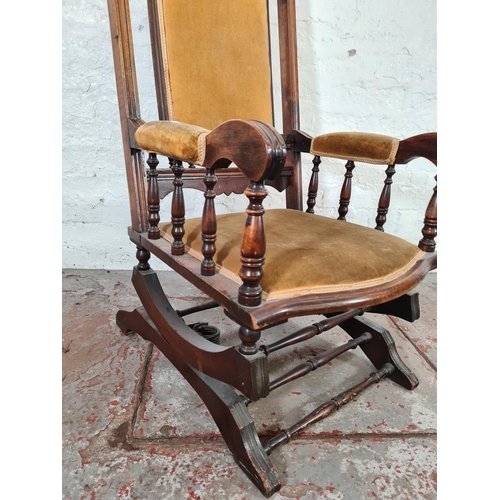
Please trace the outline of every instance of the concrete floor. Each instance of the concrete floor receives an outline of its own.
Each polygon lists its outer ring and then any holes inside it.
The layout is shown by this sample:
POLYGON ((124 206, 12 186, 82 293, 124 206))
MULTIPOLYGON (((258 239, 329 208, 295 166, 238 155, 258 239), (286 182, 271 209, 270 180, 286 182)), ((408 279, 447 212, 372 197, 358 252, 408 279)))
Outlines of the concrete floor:
MULTIPOLYGON (((157 349, 137 335, 123 336, 113 321, 118 309, 131 310, 140 305, 130 282, 131 271, 67 270, 63 272, 63 486, 63 498, 77 500, 122 499, 259 499, 264 498, 234 462, 202 401, 157 349)), ((367 315, 391 331, 401 356, 421 382, 414 391, 408 391, 388 380, 372 387, 343 409, 311 427, 291 442, 275 450, 270 457, 284 486, 272 499, 435 499, 437 487, 436 428, 436 290, 437 274, 430 274, 420 286, 421 319, 413 324, 387 316, 367 315)), ((272 396, 249 406, 260 435, 273 434, 280 428, 287 427, 321 404, 369 375, 373 367, 358 349, 345 354, 300 380, 277 389, 272 396)), ((280 374, 300 361, 348 338, 342 331, 336 328, 301 345, 283 350, 283 359, 270 363, 273 373, 280 374)), ((171 271, 159 273, 175 308, 189 307, 203 298, 198 291, 171 271)), ((192 322, 206 320, 222 329, 222 345, 234 343, 235 327, 223 314, 215 310, 191 316, 192 322)), ((265 332, 262 339, 267 342, 316 321, 318 317, 294 320, 265 332)))

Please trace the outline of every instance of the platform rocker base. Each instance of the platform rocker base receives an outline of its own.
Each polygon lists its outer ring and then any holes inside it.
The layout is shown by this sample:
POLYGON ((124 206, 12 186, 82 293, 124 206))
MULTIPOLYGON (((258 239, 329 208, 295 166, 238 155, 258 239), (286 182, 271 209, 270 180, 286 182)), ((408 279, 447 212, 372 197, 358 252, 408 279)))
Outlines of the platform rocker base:
MULTIPOLYGON (((275 468, 268 457, 274 449, 290 440, 294 435, 343 407, 369 387, 386 377, 410 390, 418 386, 418 380, 399 357, 390 333, 364 317, 354 316, 342 321, 343 315, 334 316, 321 323, 338 325, 353 338, 348 343, 315 356, 274 381, 269 382, 266 357, 280 346, 263 346, 256 355, 248 356, 241 354, 236 348, 217 346, 194 332, 182 319, 183 314, 173 309, 162 290, 156 275, 151 269, 141 271, 135 267, 132 280, 143 306, 129 312, 121 310, 117 313, 116 322, 123 333, 135 332, 158 348, 184 377, 204 402, 236 462, 266 498, 280 490, 281 485, 275 468), (288 429, 284 429, 273 437, 261 441, 247 407, 252 402, 266 396, 274 389, 300 377, 325 364, 347 350, 359 346, 377 369, 360 383, 325 402, 288 429), (225 371, 219 371, 222 365, 225 371)), ((304 333, 299 331, 281 341, 282 346, 297 342, 304 338, 304 333)))

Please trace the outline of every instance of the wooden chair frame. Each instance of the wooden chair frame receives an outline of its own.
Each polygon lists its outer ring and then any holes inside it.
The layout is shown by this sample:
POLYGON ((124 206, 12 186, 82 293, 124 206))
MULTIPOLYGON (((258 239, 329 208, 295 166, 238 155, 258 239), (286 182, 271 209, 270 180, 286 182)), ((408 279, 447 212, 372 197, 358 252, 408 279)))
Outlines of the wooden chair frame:
MULTIPOLYGON (((145 122, 141 119, 128 0, 108 0, 110 22, 131 213, 130 239, 137 247, 138 264, 134 267, 132 281, 143 306, 131 312, 118 311, 116 321, 124 333, 136 332, 155 344, 180 372, 204 401, 237 463, 265 496, 269 497, 281 488, 278 475, 268 456, 274 449, 308 426, 342 407, 368 387, 387 377, 411 391, 419 381, 400 358, 389 332, 362 316, 366 311, 390 314, 412 322, 419 318, 418 294, 411 291, 436 264, 435 239, 437 232, 437 191, 435 187, 425 215, 423 237, 418 246, 427 254, 396 284, 390 283, 358 290, 263 301, 259 286, 265 254, 265 236, 263 226, 265 184, 286 192, 287 208, 303 211, 301 172, 301 153, 311 151, 312 137, 300 130, 295 9, 295 0, 278 0, 278 14, 283 123, 282 135, 267 123, 249 120, 233 120, 222 124, 207 137, 206 156, 202 168, 184 168, 182 161, 170 157, 169 168, 159 169, 157 155, 151 152, 148 158, 147 183, 142 151, 136 141, 135 132, 145 122), (293 426, 262 443, 247 408, 250 403, 267 396, 275 389, 304 375, 359 345, 376 370, 359 384, 331 399, 293 426), (245 193, 249 200, 248 216, 241 251, 241 287, 215 270, 214 260, 216 231, 214 197, 221 193, 245 193), (353 339, 299 365, 278 379, 269 380, 268 356, 285 347, 311 338, 338 325, 353 339), (174 311, 149 263, 151 252, 208 296, 208 300, 199 306, 182 311, 174 311), (189 314, 219 306, 239 327, 240 345, 233 347, 223 347, 206 340, 186 324, 183 318, 189 314), (205 190, 205 205, 203 219, 203 263, 185 252, 183 186, 205 190), (320 313, 325 319, 269 345, 257 345, 262 330, 284 322, 293 317, 320 313), (161 238, 158 229, 160 199, 173 191, 172 207, 173 243, 161 238), (250 159, 241 152, 249 149, 256 152, 250 159)), ((401 141, 393 164, 388 165, 376 219, 378 231, 383 229, 390 200, 392 178, 396 164, 403 164, 417 157, 424 157, 437 165, 436 147, 437 135, 430 132, 401 141)), ((344 219, 349 207, 353 161, 349 159, 340 198, 339 219, 344 219)), ((160 61, 156 2, 148 0, 153 59, 160 61)), ((321 157, 315 154, 307 202, 307 212, 314 213, 321 157)), ((168 120, 168 115, 160 70, 156 75, 159 120, 168 120)))

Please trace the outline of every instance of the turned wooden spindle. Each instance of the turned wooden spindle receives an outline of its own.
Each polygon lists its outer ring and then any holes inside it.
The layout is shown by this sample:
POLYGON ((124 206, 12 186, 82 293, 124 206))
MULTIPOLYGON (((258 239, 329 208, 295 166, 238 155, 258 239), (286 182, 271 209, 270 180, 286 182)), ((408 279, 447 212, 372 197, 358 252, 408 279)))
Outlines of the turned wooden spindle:
POLYGON ((182 240, 185 233, 184 229, 185 215, 185 210, 183 190, 183 182, 182 177, 184 170, 182 162, 174 159, 172 162, 172 171, 174 175, 173 183, 174 187, 172 201, 171 214, 172 232, 172 236, 174 240, 171 245, 171 255, 183 255, 185 251, 185 246, 182 240))
POLYGON ((238 298, 239 304, 250 307, 260 305, 262 297, 262 290, 259 283, 263 275, 263 266, 265 258, 266 243, 263 216, 265 211, 262 205, 263 201, 267 195, 267 190, 262 182, 256 182, 252 181, 249 187, 245 190, 245 194, 250 202, 246 210, 247 216, 241 249, 241 266, 239 275, 244 283, 239 287, 238 298))
POLYGON ((137 248, 136 257, 139 262, 137 266, 137 270, 138 269, 141 271, 149 270, 150 269, 149 260, 151 255, 149 251, 144 248, 140 246, 135 247, 137 248))
POLYGON ((436 182, 431 199, 427 207, 424 220, 424 226, 422 230, 423 238, 420 240, 418 245, 420 249, 426 252, 431 252, 435 251, 436 245, 435 239, 437 235, 437 174, 435 177, 436 182))
POLYGON ((215 264, 213 257, 216 251, 216 232, 217 228, 215 206, 214 200, 216 195, 213 189, 217 181, 215 174, 213 169, 206 169, 206 174, 204 178, 206 189, 204 194, 205 200, 202 217, 202 252, 204 259, 201 265, 201 274, 204 276, 211 276, 215 274, 215 264))
POLYGON ((392 364, 386 362, 379 371, 373 373, 366 379, 362 382, 338 395, 314 410, 305 417, 289 428, 283 430, 279 433, 271 438, 263 444, 265 452, 269 454, 276 448, 282 444, 289 442, 294 435, 302 431, 309 426, 325 418, 341 408, 350 402, 370 386, 379 382, 384 378, 392 374, 395 370, 392 364))
POLYGON ((318 368, 323 366, 350 349, 354 349, 359 345, 372 339, 373 337, 371 333, 366 332, 354 340, 352 339, 342 345, 323 352, 296 366, 292 369, 274 380, 270 383, 269 390, 272 391, 317 369, 318 368))
POLYGON ((393 183, 392 178, 395 173, 395 164, 389 165, 385 172, 386 173, 386 177, 379 201, 376 220, 376 225, 375 229, 385 232, 384 231, 383 227, 387 219, 387 214, 389 209, 391 194, 391 184, 393 183))
POLYGON ((160 238, 160 232, 158 225, 160 221, 160 217, 159 213, 160 209, 160 201, 158 181, 158 173, 156 168, 159 162, 155 153, 149 153, 147 163, 149 167, 148 176, 148 191, 147 195, 148 211, 148 220, 149 224, 148 231, 148 238, 155 240, 160 238))
POLYGON ((246 355, 252 355, 258 353, 258 348, 256 344, 261 336, 261 330, 252 330, 245 327, 240 327, 239 332, 239 336, 242 342, 239 347, 240 352, 246 355))
POLYGON ((354 310, 338 314, 326 319, 300 329, 287 336, 281 338, 275 342, 268 345, 263 345, 259 347, 266 355, 289 346, 302 342, 331 329, 345 321, 351 318, 362 314, 369 309, 358 308, 354 310))
POLYGON ((314 214, 314 207, 316 203, 316 200, 318 188, 319 170, 319 166, 321 162, 321 158, 318 156, 314 156, 313 161, 313 167, 309 185, 307 205, 308 207, 306 212, 314 214))
POLYGON ((350 201, 352 186, 352 182, 351 180, 353 176, 352 172, 355 167, 354 161, 348 161, 345 166, 346 171, 340 197, 339 203, 339 207, 338 211, 339 215, 338 220, 346 220, 346 216, 348 212, 348 208, 350 201))

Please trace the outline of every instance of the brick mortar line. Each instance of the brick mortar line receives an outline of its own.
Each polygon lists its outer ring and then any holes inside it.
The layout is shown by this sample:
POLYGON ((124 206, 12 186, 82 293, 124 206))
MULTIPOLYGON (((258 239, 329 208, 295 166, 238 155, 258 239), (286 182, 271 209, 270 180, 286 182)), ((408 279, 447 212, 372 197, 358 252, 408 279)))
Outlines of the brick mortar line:
POLYGON ((389 314, 388 316, 387 316, 392 323, 412 345, 417 351, 424 359, 435 372, 437 372, 437 367, 430 359, 412 340, 402 329, 394 320, 389 314))

